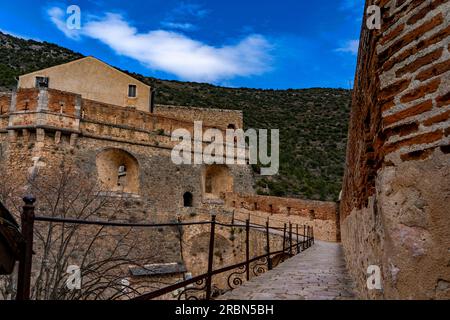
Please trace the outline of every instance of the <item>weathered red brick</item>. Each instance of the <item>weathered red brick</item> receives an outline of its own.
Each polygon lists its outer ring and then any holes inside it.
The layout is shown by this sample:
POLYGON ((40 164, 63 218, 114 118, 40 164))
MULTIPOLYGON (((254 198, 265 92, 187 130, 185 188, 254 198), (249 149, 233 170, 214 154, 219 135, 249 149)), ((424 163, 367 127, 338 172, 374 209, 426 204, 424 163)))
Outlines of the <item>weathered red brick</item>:
POLYGON ((411 161, 424 160, 428 158, 433 152, 436 149, 434 148, 427 148, 429 149, 419 150, 415 151, 404 154, 403 154, 400 156, 403 162, 404 161, 411 161))
POLYGON ((388 126, 396 122, 406 119, 406 118, 415 116, 426 112, 431 110, 433 106, 432 100, 428 100, 412 107, 405 109, 401 111, 388 116, 383 119, 384 126, 388 126))
POLYGON ((395 28, 395 29, 385 36, 384 36, 380 42, 381 45, 383 45, 388 42, 398 37, 404 29, 405 25, 403 24, 400 25, 395 28))
POLYGON ((433 80, 409 92, 403 96, 400 100, 403 103, 407 103, 424 97, 428 94, 436 92, 442 80, 438 78, 438 79, 433 80))
POLYGON ((441 25, 443 23, 444 19, 442 14, 439 14, 415 29, 411 31, 396 41, 390 46, 382 52, 380 53, 379 58, 382 65, 385 62, 396 53, 401 49, 427 32, 433 30, 437 26, 441 25))
MULTIPOLYGON (((423 0, 410 0, 407 6, 406 7, 405 5, 401 11, 397 11, 395 14, 391 15, 385 14, 387 15, 383 15, 382 24, 382 29, 387 30, 393 26, 398 20, 405 16, 409 15, 411 11, 412 11, 418 6, 422 4, 423 4, 423 0)), ((385 10, 389 13, 390 10, 385 10)))
POLYGON ((34 89, 21 89, 17 91, 16 100, 16 110, 19 111, 30 110, 34 110, 37 108, 38 96, 38 90, 34 89))
POLYGON ((405 136, 413 133, 418 131, 419 127, 419 125, 416 121, 412 123, 403 124, 398 126, 388 128, 383 131, 384 135, 385 135, 386 139, 388 139, 393 136, 405 136))
POLYGON ((421 41, 416 45, 411 48, 406 50, 399 55, 385 62, 382 67, 382 71, 387 71, 397 64, 400 63, 410 56, 414 55, 426 48, 430 46, 439 42, 445 38, 450 34, 450 26, 427 38, 421 41))
POLYGON ((443 52, 443 48, 439 48, 427 54, 422 57, 415 59, 415 60, 396 71, 396 76, 400 78, 403 75, 408 73, 412 73, 425 66, 437 60, 441 57, 443 52))
POLYGON ((411 81, 410 79, 404 79, 390 85, 382 90, 379 95, 379 101, 383 103, 385 103, 395 96, 400 92, 404 91, 409 85, 411 81))
POLYGON ((9 95, 0 95, 0 114, 4 114, 9 112, 9 110, 11 102, 11 96, 9 95))
POLYGON ((421 9, 415 14, 408 19, 407 24, 410 25, 414 24, 425 17, 428 13, 440 6, 442 4, 448 1, 446 0, 434 0, 427 5, 421 9))
POLYGON ((385 102, 381 105, 381 108, 382 112, 386 111, 390 109, 395 106, 395 103, 393 98, 385 102))
POLYGON ((442 139, 443 135, 443 130, 439 129, 432 132, 430 132, 419 135, 409 138, 393 143, 386 145, 383 149, 384 153, 387 154, 391 153, 403 147, 408 146, 415 145, 432 143, 441 139, 442 139))
POLYGON ((447 93, 443 95, 436 98, 437 107, 441 107, 446 106, 450 104, 450 92, 447 92, 447 93))
POLYGON ((444 73, 450 70, 450 60, 446 60, 446 61, 436 64, 425 70, 419 73, 416 77, 416 79, 421 81, 425 81, 433 77, 435 77, 444 73))
POLYGON ((426 126, 430 126, 437 123, 443 122, 449 119, 450 117, 450 110, 447 111, 443 113, 432 117, 424 121, 423 124, 426 126))

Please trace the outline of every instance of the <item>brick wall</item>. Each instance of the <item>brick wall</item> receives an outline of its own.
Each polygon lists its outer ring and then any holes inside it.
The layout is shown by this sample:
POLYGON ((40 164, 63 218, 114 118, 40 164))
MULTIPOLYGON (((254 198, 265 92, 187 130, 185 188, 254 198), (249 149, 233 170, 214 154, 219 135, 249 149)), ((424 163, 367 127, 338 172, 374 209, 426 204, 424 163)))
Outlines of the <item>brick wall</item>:
POLYGON ((234 128, 239 129, 243 129, 243 115, 242 111, 233 110, 196 108, 197 107, 186 107, 162 105, 157 105, 155 109, 155 114, 172 118, 176 118, 183 119, 192 123, 194 121, 203 121, 205 125, 218 128, 219 129, 227 129, 229 125, 234 125, 234 128))
POLYGON ((319 201, 295 199, 245 194, 230 193, 226 195, 226 206, 231 209, 234 209, 237 218, 244 220, 248 218, 255 223, 264 225, 268 218, 275 227, 282 227, 284 223, 288 223, 303 225, 308 225, 314 227, 314 235, 316 239, 327 241, 339 241, 338 212, 338 207, 336 203, 319 201))
POLYGON ((37 109, 38 101, 38 97, 39 91, 34 89, 20 89, 17 93, 16 102, 14 111, 26 111, 24 110, 30 111, 35 110, 37 109))
POLYGON ((3 115, 9 113, 9 110, 11 102, 11 94, 4 93, 0 93, 0 115, 3 115))
POLYGON ((383 15, 381 30, 368 30, 364 25, 362 29, 349 132, 349 138, 341 207, 342 238, 350 271, 357 281, 361 296, 375 298, 437 298, 450 297, 450 272, 447 265, 448 249, 450 245, 448 212, 450 176, 449 143, 450 89, 450 57, 449 46, 450 26, 450 2, 445 0, 383 0, 377 1, 367 1, 366 6, 374 4, 381 6, 383 15), (366 268, 372 264, 381 266, 383 276, 384 291, 368 291, 366 287, 366 268))

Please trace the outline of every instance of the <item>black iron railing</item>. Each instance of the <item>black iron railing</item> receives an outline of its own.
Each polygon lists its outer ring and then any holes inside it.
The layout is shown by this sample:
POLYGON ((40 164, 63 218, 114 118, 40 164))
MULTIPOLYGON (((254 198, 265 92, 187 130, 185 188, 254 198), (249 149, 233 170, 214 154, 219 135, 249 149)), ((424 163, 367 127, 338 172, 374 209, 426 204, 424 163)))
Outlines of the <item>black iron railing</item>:
POLYGON ((199 225, 210 225, 210 237, 209 242, 207 272, 181 282, 132 298, 136 300, 148 300, 163 296, 170 293, 175 294, 176 298, 181 300, 202 299, 208 300, 235 288, 253 277, 270 270, 284 260, 309 248, 314 242, 313 227, 295 225, 295 232, 292 223, 285 223, 283 228, 271 227, 268 220, 265 226, 252 223, 248 220, 242 221, 233 218, 230 224, 216 221, 216 215, 211 215, 211 221, 191 222, 161 223, 157 224, 86 220, 81 219, 41 216, 35 216, 34 209, 35 199, 26 198, 21 218, 22 231, 25 241, 22 258, 20 262, 18 281, 18 291, 17 299, 26 300, 30 298, 30 290, 34 229, 34 223, 37 221, 41 222, 109 227, 127 227, 148 228, 177 227, 199 225), (229 266, 214 270, 214 251, 217 226, 228 228, 241 228, 245 230, 245 261, 229 266), (258 230, 265 233, 265 253, 256 257, 250 257, 250 230, 258 230), (213 284, 213 277, 234 270, 238 270, 229 274, 227 280, 228 288, 220 288, 213 284), (271 251, 270 235, 280 237, 282 241, 282 249, 271 251))

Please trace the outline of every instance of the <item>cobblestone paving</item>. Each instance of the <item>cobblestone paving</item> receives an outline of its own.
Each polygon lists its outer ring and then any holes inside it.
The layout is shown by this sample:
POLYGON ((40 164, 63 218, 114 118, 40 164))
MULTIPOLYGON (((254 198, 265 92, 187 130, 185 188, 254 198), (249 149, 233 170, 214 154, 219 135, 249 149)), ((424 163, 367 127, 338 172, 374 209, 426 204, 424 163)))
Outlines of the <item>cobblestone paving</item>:
POLYGON ((355 299, 352 282, 348 276, 343 255, 341 244, 331 243, 316 241, 314 245, 302 253, 289 259, 272 270, 260 276, 254 278, 240 287, 220 297, 221 300, 332 300, 355 299))

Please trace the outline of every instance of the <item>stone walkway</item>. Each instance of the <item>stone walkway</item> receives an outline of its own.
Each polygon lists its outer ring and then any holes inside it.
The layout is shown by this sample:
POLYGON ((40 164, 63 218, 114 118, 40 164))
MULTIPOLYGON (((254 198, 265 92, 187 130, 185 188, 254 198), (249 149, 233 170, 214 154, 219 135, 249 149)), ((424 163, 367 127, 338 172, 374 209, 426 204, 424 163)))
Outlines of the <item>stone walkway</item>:
POLYGON ((225 300, 332 300, 355 299, 351 281, 347 273, 341 244, 331 243, 316 241, 315 244, 304 252, 289 259, 272 270, 252 279, 238 288, 223 295, 218 299, 225 300))

